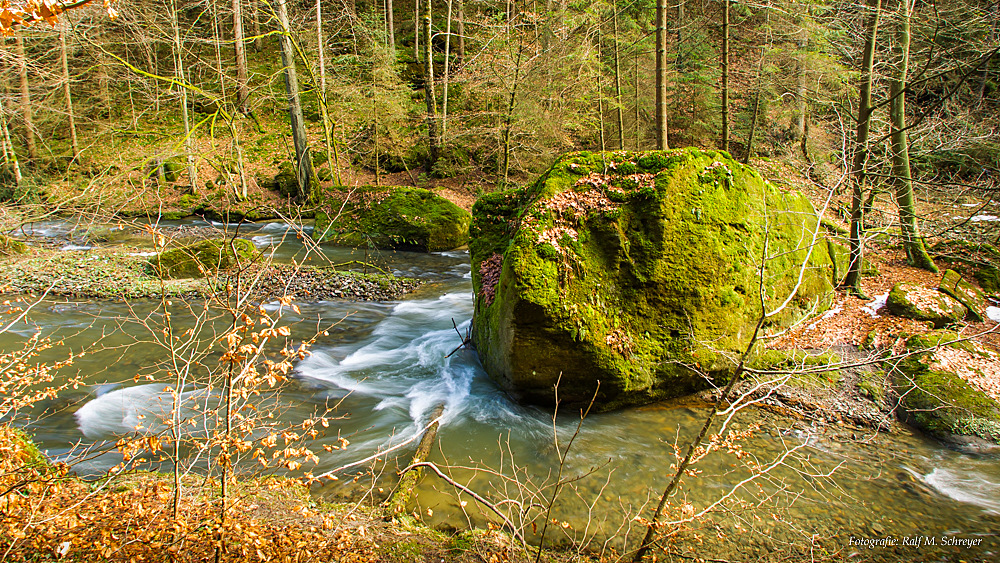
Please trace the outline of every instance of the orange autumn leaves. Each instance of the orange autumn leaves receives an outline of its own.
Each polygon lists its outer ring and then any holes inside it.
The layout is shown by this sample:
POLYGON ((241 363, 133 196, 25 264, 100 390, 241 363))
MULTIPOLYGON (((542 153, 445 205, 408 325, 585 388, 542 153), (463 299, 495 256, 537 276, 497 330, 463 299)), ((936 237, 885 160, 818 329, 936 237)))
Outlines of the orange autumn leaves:
MULTIPOLYGON (((94 0, 73 0, 61 2, 46 0, 0 0, 0 34, 8 36, 20 27, 30 25, 43 20, 54 27, 58 21, 58 16, 68 10, 77 8, 92 4, 94 0)), ((103 5, 110 18, 116 18, 117 12, 111 5, 114 0, 103 0, 103 5)))

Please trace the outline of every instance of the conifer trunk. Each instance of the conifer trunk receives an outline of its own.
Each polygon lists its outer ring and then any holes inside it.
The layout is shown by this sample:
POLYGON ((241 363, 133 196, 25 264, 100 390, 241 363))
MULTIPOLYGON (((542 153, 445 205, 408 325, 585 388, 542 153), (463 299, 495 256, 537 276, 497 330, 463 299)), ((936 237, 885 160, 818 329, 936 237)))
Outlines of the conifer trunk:
POLYGON ((730 16, 730 0, 722 0, 722 32, 721 67, 722 74, 721 79, 722 99, 721 118, 722 116, 721 148, 724 152, 729 150, 729 132, 730 126, 729 103, 729 38, 730 16))
POLYGON ((395 42, 394 9, 393 4, 393 0, 385 0, 385 14, 387 30, 387 42, 390 48, 390 52, 395 56, 395 51, 396 47, 395 42))
POLYGON ((668 150, 667 111, 666 58, 666 34, 667 30, 666 5, 666 0, 657 0, 656 7, 656 33, 655 84, 655 102, 656 106, 655 111, 657 146, 658 150, 668 150))
POLYGON ((612 5, 613 15, 612 21, 613 25, 613 48, 614 68, 615 90, 618 128, 618 146, 619 150, 625 150, 624 136, 623 104, 621 82, 621 73, 619 53, 619 45, 617 7, 612 5))

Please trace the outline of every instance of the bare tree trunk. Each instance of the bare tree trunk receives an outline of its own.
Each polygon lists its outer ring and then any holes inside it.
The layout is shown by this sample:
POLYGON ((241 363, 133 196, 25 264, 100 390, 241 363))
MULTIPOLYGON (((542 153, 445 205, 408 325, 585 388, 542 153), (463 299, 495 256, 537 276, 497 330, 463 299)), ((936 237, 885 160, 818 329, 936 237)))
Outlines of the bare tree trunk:
MULTIPOLYGON (((518 51, 514 69, 515 71, 514 79, 508 104, 506 110, 505 123, 503 131, 503 169, 504 185, 506 186, 509 181, 510 157, 511 152, 510 139, 513 123, 513 114, 516 106, 517 92, 521 78, 520 71, 522 63, 524 47, 523 42, 519 37, 518 44, 518 51)), ((508 25, 508 34, 510 29, 508 25)))
POLYGON ((796 94, 795 99, 797 106, 795 114, 795 121, 792 133, 792 139, 799 140, 806 136, 807 104, 806 97, 807 93, 806 80, 807 60, 805 51, 808 46, 808 34, 803 21, 797 42, 796 83, 796 94))
POLYGON ((245 40, 243 27, 242 4, 243 0, 232 0, 233 18, 234 47, 237 70, 237 103, 240 113, 248 114, 248 100, 249 96, 248 83, 248 73, 245 40))
POLYGON ((743 158, 743 163, 747 165, 753 154, 753 144, 759 117, 759 109, 762 92, 762 84, 761 86, 765 53, 765 48, 762 47, 757 73, 755 97, 754 97, 752 118, 747 138, 746 147, 746 152, 743 158))
POLYGON ((657 143, 657 150, 664 150, 669 149, 667 123, 667 96, 666 73, 666 33, 667 29, 666 6, 666 0, 657 0, 656 7, 656 37, 655 86, 656 90, 655 99, 656 107, 655 111, 657 143))
POLYGON ((325 47, 322 29, 322 15, 321 0, 316 0, 317 40, 319 55, 319 63, 320 85, 319 98, 327 157, 327 161, 332 170, 335 181, 340 184, 339 158, 334 139, 334 126, 329 116, 329 111, 327 103, 326 73, 325 64, 325 47))
POLYGON ((722 0, 722 24, 721 75, 722 102, 721 114, 722 118, 721 150, 729 152, 729 132, 730 126, 729 103, 729 54, 730 0, 722 0))
POLYGON ((613 48, 615 87, 615 93, 617 114, 618 134, 618 146, 619 150, 624 150, 624 134, 623 105, 621 83, 621 72, 619 54, 619 46, 617 6, 612 5, 613 15, 612 21, 613 25, 613 48))
POLYGON ((447 139, 448 102, 449 96, 449 82, 451 47, 451 36, 452 18, 453 0, 447 0, 447 17, 445 47, 445 54, 443 74, 443 94, 442 117, 442 138, 447 139))
POLYGON ((685 0, 677 0, 675 30, 677 49, 675 64, 678 72, 684 71, 685 61, 682 49, 683 44, 683 29, 685 18, 685 0))
MULTIPOLYGON (((6 109, 2 98, 0 98, 0 136, 0 141, 2 141, 5 164, 11 164, 13 169, 15 185, 20 185, 22 178, 20 166, 10 135, 6 115, 6 109)), ((0 91, 6 93, 6 83, 4 82, 3 87, 0 91)))
POLYGON ((898 36, 898 41, 900 48, 900 57, 896 75, 890 81, 890 108, 892 160, 893 179, 896 185, 896 198, 899 211, 902 238, 908 264, 937 273, 938 269, 928 254, 919 232, 914 205, 914 198, 908 148, 908 135, 906 130, 905 103, 905 94, 908 70, 910 41, 911 0, 901 0, 900 5, 900 18, 898 36))
POLYGON ((222 33, 220 27, 218 14, 219 14, 218 6, 216 0, 209 0, 209 5, 212 15, 212 23, 215 55, 216 71, 220 86, 220 94, 222 99, 226 99, 226 76, 223 70, 222 63, 222 33))
POLYGON ((178 16, 175 1, 171 0, 171 17, 174 33, 174 46, 176 51, 175 68, 175 76, 181 84, 177 87, 180 88, 182 117, 184 128, 184 138, 185 154, 190 185, 193 193, 198 193, 198 183, 197 168, 195 164, 193 146, 187 104, 187 89, 184 85, 185 81, 182 44, 180 38, 178 16))
POLYGON ((424 83, 426 107, 426 120, 428 132, 429 150, 429 158, 428 169, 434 165, 439 155, 439 142, 434 83, 432 36, 432 0, 424 0, 425 8, 423 19, 424 53, 424 83))
POLYGON ((420 16, 420 0, 414 0, 414 61, 421 61, 420 40, 421 31, 420 16))
POLYGON ((303 201, 309 198, 313 171, 306 132, 304 122, 295 66, 295 53, 291 37, 291 33, 285 0, 277 0, 277 14, 281 28, 280 40, 282 64, 284 68, 286 87, 289 105, 289 116, 295 152, 296 174, 299 200, 303 201))
POLYGON ((597 17, 596 35, 597 51, 597 91, 598 111, 599 129, 600 149, 602 152, 606 150, 606 144, 605 123, 603 97, 603 63, 602 40, 601 27, 602 19, 599 11, 597 17))
POLYGON ((458 38, 457 53, 457 58, 460 65, 463 61, 464 63, 465 53, 465 25, 464 0, 458 0, 457 27, 458 38))
POLYGON ((870 0, 871 14, 864 51, 859 100, 855 155, 852 168, 853 182, 850 232, 849 236, 850 260, 848 271, 841 285, 856 295, 863 295, 860 286, 860 278, 863 256, 863 211, 864 197, 867 184, 866 169, 868 154, 868 145, 871 116, 873 110, 871 98, 874 58, 878 27, 881 13, 881 0, 870 0))
POLYGON ((640 108, 639 85, 639 50, 636 46, 633 50, 634 61, 634 96, 633 100, 634 114, 634 124, 635 150, 641 150, 640 131, 640 108))
POLYGON ((60 54, 63 75, 64 92, 66 103, 71 139, 72 155, 75 160, 79 154, 79 148, 75 120, 75 115, 72 102, 70 78, 68 67, 68 59, 67 54, 65 29, 61 25, 59 30, 60 54))
POLYGON ((387 42, 390 48, 391 53, 395 58, 395 51, 396 47, 395 40, 394 13, 393 0, 385 0, 385 12, 387 31, 387 42))
POLYGON ((254 35, 254 47, 256 52, 258 53, 262 52, 264 47, 263 38, 261 31, 260 18, 260 0, 252 0, 253 4, 252 25, 252 31, 254 35))
POLYGON ((20 34, 16 34, 16 51, 15 53, 18 66, 18 71, 20 90, 21 108, 21 112, 25 127, 25 142, 30 160, 36 160, 38 157, 33 120, 28 79, 27 62, 24 46, 23 38, 20 34))

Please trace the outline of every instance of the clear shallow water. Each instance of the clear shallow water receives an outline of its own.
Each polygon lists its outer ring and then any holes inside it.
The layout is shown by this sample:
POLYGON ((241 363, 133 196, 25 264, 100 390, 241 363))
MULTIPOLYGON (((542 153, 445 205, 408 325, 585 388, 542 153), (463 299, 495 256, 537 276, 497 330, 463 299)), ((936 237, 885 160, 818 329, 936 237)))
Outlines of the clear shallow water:
MULTIPOLYGON (((577 428, 579 413, 563 412, 553 427, 550 411, 513 404, 485 375, 473 351, 461 350, 446 358, 459 344, 473 312, 467 252, 427 254, 380 252, 367 255, 388 271, 424 279, 428 283, 402 301, 386 303, 325 302, 301 305, 300 313, 288 312, 284 317, 300 340, 326 327, 329 336, 319 336, 306 359, 298 362, 281 399, 281 420, 294 421, 331 408, 334 418, 327 432, 311 444, 320 461, 305 468, 315 474, 337 470, 341 479, 316 490, 332 499, 353 498, 367 489, 390 488, 397 467, 405 466, 434 406, 445 404, 438 441, 430 460, 450 469, 453 478, 510 509, 515 502, 546 504, 559 466, 554 434, 563 450, 577 428), (383 475, 373 486, 365 478, 353 484, 349 478, 369 471, 383 475)), ((730 429, 740 432, 760 426, 736 442, 748 456, 718 451, 695 465, 700 473, 687 478, 677 498, 675 516, 690 514, 728 497, 707 531, 731 541, 749 528, 777 542, 800 543, 814 534, 831 538, 948 534, 983 537, 995 544, 1000 522, 1000 456, 961 454, 916 435, 870 436, 862 443, 843 439, 843 434, 797 424, 760 412, 737 417, 730 429), (751 461, 770 468, 766 475, 739 485, 756 474, 746 466, 751 461)), ((92 349, 72 366, 87 385, 39 407, 24 422, 51 456, 69 460, 80 447, 109 443, 138 424, 160 430, 170 407, 163 377, 167 356, 137 319, 158 323, 157 303, 44 302, 32 312, 32 324, 0 336, 3 347, 8 350, 37 329, 63 339, 70 350, 92 349)), ((697 408, 651 406, 587 417, 565 459, 564 476, 589 475, 563 488, 553 513, 559 537, 598 541, 638 525, 633 519, 665 486, 675 459, 673 445, 695 435, 706 413, 697 408)), ((441 480, 427 476, 419 486, 416 510, 432 523, 456 527, 485 523, 482 507, 441 480)), ((99 473, 122 461, 111 451, 74 463, 80 473, 99 473)), ((182 394, 194 406, 217 400, 218 395, 192 383, 182 394)), ((172 320, 180 327, 191 326, 199 304, 189 309, 175 302, 172 320)), ((303 254, 298 240, 287 240, 274 254, 283 261, 303 254)), ((282 235, 284 226, 272 224, 248 228, 250 236, 282 235)), ((326 249, 333 263, 357 259, 360 251, 326 249)), ((225 318, 205 325, 221 331, 225 318)))

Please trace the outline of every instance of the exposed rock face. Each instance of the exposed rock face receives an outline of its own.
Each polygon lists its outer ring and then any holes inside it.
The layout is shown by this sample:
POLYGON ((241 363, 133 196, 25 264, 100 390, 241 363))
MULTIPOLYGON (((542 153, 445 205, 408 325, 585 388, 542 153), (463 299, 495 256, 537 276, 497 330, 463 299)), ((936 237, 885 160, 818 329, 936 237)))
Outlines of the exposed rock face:
POLYGON ((246 264, 252 259, 256 251, 252 242, 245 239, 237 238, 232 240, 224 239, 205 240, 183 247, 165 251, 149 259, 149 263, 160 277, 166 279, 201 278, 218 271, 227 269, 241 263, 246 264))
POLYGON ((761 295, 767 312, 786 306, 763 320, 764 329, 779 327, 828 305, 834 267, 811 204, 799 193, 784 193, 763 180, 757 172, 732 160, 726 153, 688 149, 657 152, 572 153, 563 157, 530 188, 487 195, 474 205, 470 247, 477 300, 472 333, 484 367, 504 388, 526 401, 552 404, 557 380, 559 401, 571 404, 587 403, 597 390, 596 408, 604 410, 683 395, 707 387, 706 377, 725 378, 732 372, 733 359, 752 337, 761 313, 761 295), (763 276, 758 266, 767 255, 763 276))
POLYGON ((315 235, 318 241, 345 246, 386 248, 430 252, 449 250, 463 246, 468 243, 468 232, 471 216, 468 212, 440 196, 426 189, 399 187, 364 187, 348 192, 329 194, 329 199, 316 214, 315 235))
POLYGON ((996 385, 999 359, 995 354, 977 347, 971 342, 961 340, 958 334, 946 331, 936 331, 925 335, 911 337, 907 342, 907 348, 912 354, 898 363, 893 372, 893 384, 905 410, 907 420, 922 430, 939 438, 962 441, 961 437, 972 437, 1000 444, 1000 389, 996 385))
POLYGON ((958 301, 967 308, 969 317, 978 322, 983 322, 985 313, 985 296, 979 289, 962 279, 961 275, 954 271, 949 269, 945 273, 939 286, 939 290, 950 296, 958 301))
POLYGON ((940 328, 964 318, 967 312, 967 308, 954 298, 938 291, 907 283, 897 283, 890 292, 886 305, 887 310, 894 315, 915 320, 931 322, 935 328, 940 328))

